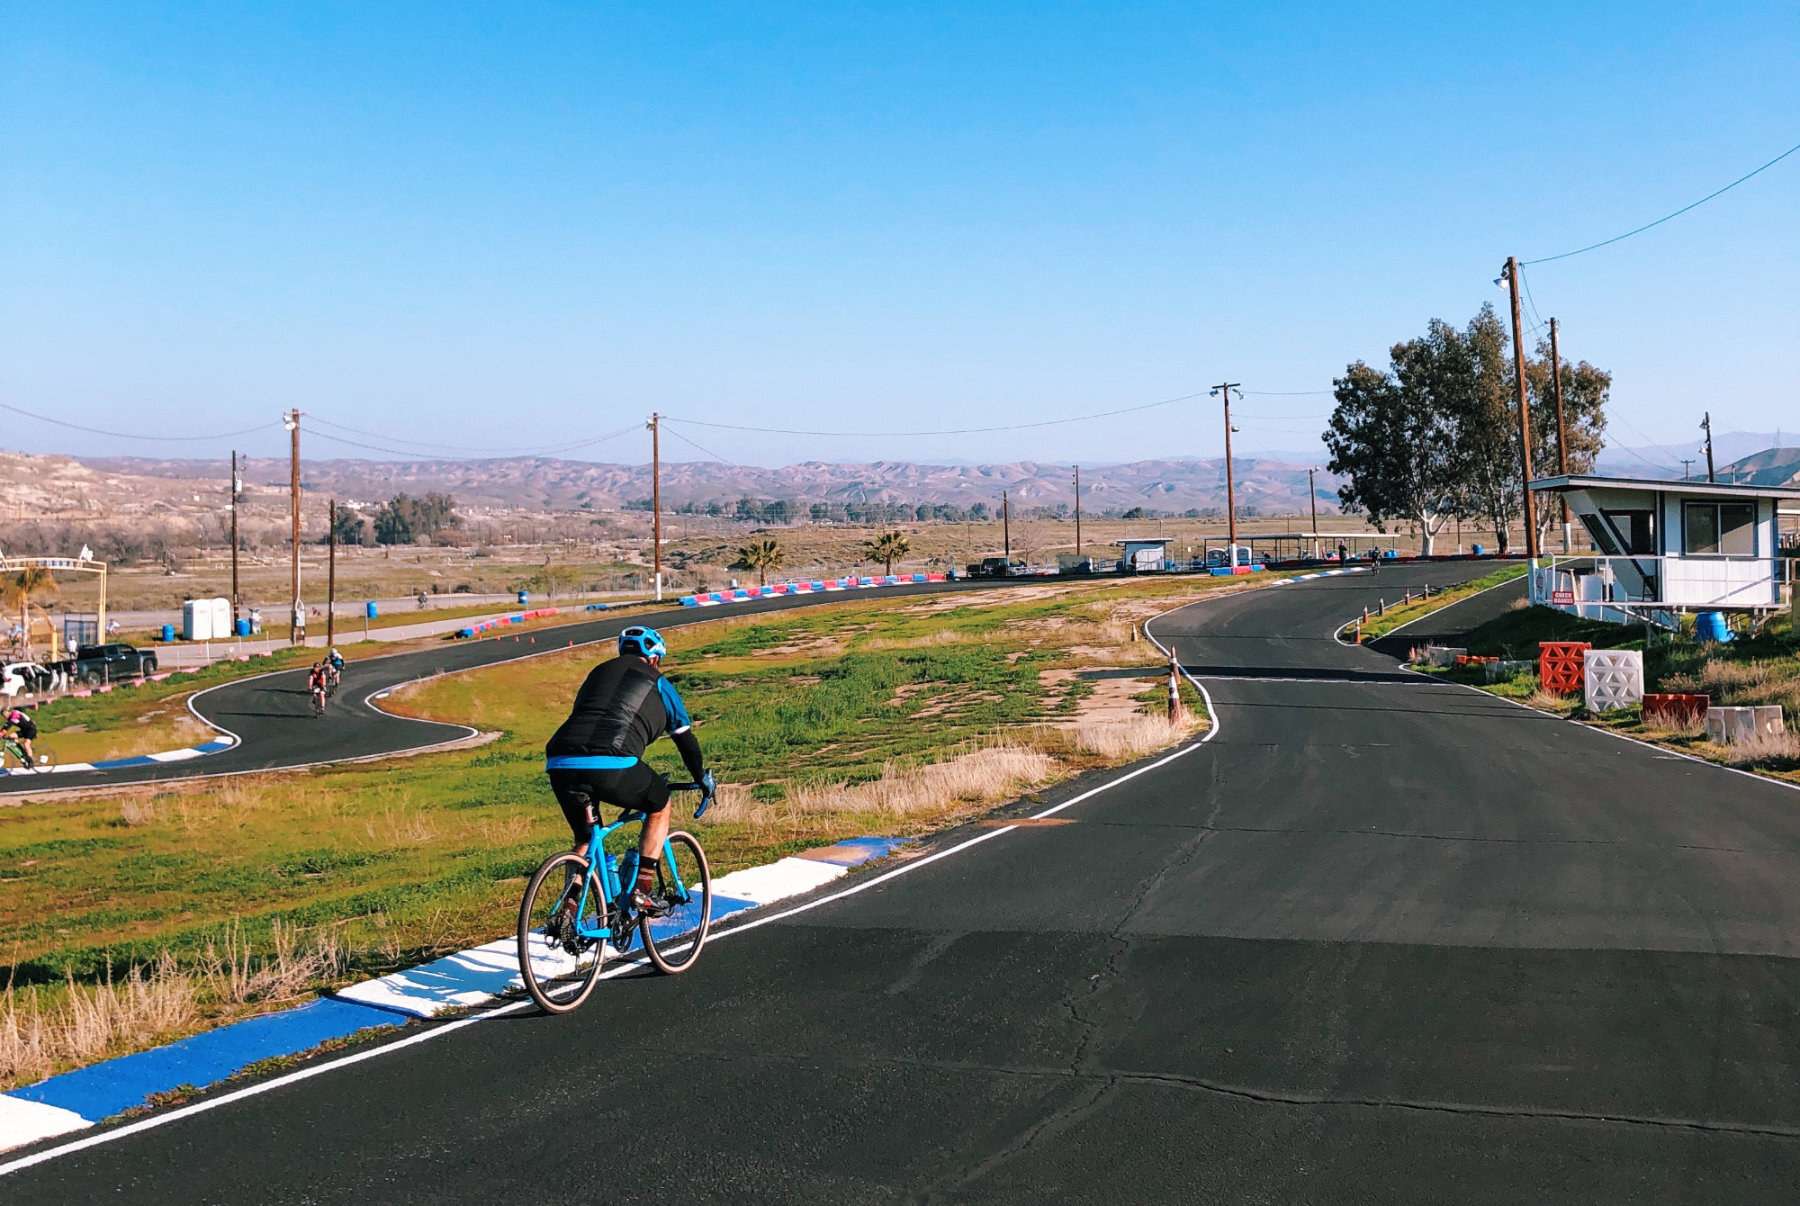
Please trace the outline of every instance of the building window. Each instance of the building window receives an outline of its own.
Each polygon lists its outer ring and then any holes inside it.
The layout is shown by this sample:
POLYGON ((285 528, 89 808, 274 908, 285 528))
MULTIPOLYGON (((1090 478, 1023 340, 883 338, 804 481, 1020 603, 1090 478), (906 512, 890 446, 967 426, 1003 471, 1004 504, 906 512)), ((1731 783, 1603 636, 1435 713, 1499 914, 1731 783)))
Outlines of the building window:
POLYGON ((1692 555, 1756 556, 1755 505, 1744 503, 1709 503, 1689 502, 1684 505, 1684 552, 1692 555))
POLYGON ((1653 516, 1653 512, 1649 510, 1604 510, 1603 514, 1622 545, 1625 553, 1633 555, 1654 555, 1656 551, 1653 516))

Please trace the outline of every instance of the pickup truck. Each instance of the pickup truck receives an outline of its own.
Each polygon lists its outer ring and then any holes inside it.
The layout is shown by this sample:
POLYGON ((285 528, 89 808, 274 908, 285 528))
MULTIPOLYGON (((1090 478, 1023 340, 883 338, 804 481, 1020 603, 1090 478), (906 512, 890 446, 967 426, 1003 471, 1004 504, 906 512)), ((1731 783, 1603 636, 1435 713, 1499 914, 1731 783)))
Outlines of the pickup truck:
POLYGON ((968 565, 968 577, 993 577, 997 578, 1025 576, 1031 573, 1026 563, 1015 559, 1010 561, 1004 557, 986 557, 981 562, 968 565))
POLYGON ((75 656, 59 666, 67 672, 70 681, 90 686, 148 675, 156 672, 158 663, 154 652, 144 651, 124 643, 109 643, 80 649, 75 656))

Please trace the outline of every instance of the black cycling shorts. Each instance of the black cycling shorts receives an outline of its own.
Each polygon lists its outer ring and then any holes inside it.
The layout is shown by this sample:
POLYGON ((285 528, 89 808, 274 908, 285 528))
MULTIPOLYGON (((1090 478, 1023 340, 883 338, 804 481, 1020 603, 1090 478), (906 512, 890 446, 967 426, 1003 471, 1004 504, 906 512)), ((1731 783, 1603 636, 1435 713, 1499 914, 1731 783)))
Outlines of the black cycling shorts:
POLYGON ((647 814, 659 812, 667 807, 671 793, 668 778, 640 759, 634 766, 618 770, 572 769, 552 769, 547 771, 552 790, 577 841, 584 841, 591 835, 585 813, 588 803, 611 805, 622 809, 639 811, 647 814))

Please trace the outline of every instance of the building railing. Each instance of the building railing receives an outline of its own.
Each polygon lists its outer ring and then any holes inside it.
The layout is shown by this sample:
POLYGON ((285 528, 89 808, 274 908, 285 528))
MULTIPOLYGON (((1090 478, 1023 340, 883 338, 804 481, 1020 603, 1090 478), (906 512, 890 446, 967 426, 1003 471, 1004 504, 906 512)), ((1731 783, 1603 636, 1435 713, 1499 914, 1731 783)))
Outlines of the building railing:
POLYGON ((1531 571, 1529 587, 1531 602, 1563 607, 1584 615, 1611 607, 1635 612, 1645 609, 1769 609, 1783 606, 1784 587, 1791 587, 1794 562, 1781 558, 1586 555, 1575 557, 1552 556, 1531 571))

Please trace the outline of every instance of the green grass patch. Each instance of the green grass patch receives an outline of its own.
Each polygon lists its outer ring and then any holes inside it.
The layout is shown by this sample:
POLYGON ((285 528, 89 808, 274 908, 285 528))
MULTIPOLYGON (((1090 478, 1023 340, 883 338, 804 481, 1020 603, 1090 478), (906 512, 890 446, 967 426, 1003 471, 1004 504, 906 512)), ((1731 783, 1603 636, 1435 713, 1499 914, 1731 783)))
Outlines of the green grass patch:
MULTIPOLYGON (((570 838, 542 773, 542 750, 597 654, 571 650, 432 680, 389 700, 405 710, 471 724, 503 734, 488 746, 373 764, 126 788, 82 798, 54 797, 0 812, 0 951, 14 987, 53 1004, 70 976, 89 986, 170 953, 182 968, 200 969, 231 941, 264 959, 274 949, 276 923, 332 942, 339 955, 318 986, 376 976, 507 932, 526 876, 570 838)), ((1130 641, 1132 620, 1240 582, 1143 580, 855 601, 763 616, 723 618, 671 631, 670 672, 690 704, 711 766, 744 797, 781 813, 797 786, 860 782, 952 757, 991 739, 1070 719, 1093 686, 1045 672, 1089 664, 1155 664, 1154 647, 1130 641)), ((969 805, 926 817, 854 813, 693 823, 690 797, 678 797, 676 823, 698 829, 717 875, 854 835, 927 831, 990 805, 969 805)), ((205 999, 197 1027, 269 1006, 205 999)), ((653 747, 652 761, 679 777, 679 760, 667 741, 653 747)), ((1067 774, 1101 762, 1077 753, 1058 754, 1067 774)), ((68 710, 89 717, 118 703, 103 697, 68 710)), ((1144 691, 1145 710, 1160 711, 1161 691, 1144 691)), ((203 683, 231 678, 228 668, 197 677, 203 683)))
POLYGON ((1524 576, 1526 567, 1518 565, 1500 568, 1479 578, 1434 592, 1428 597, 1419 597, 1409 604, 1401 601, 1387 607, 1381 615, 1372 614, 1370 620, 1360 628, 1364 642, 1377 639, 1402 626, 1422 618, 1454 603, 1524 576))

